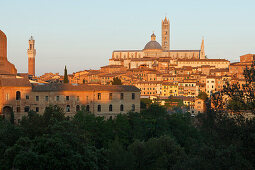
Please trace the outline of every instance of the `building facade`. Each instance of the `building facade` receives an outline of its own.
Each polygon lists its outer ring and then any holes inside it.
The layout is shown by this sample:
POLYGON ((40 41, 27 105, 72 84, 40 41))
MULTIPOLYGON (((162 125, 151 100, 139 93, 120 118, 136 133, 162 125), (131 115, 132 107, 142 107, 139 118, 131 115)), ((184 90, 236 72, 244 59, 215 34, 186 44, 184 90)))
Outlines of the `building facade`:
POLYGON ((0 114, 7 118, 10 118, 12 112, 15 120, 17 122, 31 110, 32 110, 40 114, 44 113, 46 107, 56 105, 63 109, 66 116, 74 116, 76 112, 82 109, 82 108, 98 116, 103 116, 107 118, 114 117, 118 114, 122 113, 124 114, 131 111, 136 112, 140 112, 140 90, 134 86, 116 85, 78 85, 54 83, 48 84, 32 84, 27 80, 23 78, 11 77, 1 77, 0 95, 2 100, 0 100, 0 108, 1 112, 0 114))

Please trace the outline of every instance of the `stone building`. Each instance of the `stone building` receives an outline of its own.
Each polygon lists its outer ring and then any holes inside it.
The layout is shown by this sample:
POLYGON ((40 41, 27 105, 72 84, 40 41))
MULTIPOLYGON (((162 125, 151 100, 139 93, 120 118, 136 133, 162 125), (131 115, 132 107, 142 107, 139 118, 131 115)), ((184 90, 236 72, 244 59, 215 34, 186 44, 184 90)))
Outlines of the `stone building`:
MULTIPOLYGON (((0 30, 0 57, 1 61, 0 68, 0 116, 4 116, 5 118, 10 119, 13 117, 15 122, 18 122, 28 111, 33 110, 40 114, 42 114, 47 106, 52 105, 56 105, 62 108, 67 116, 72 116, 83 107, 88 111, 98 116, 105 116, 106 118, 121 113, 126 113, 130 111, 140 112, 140 90, 134 86, 122 85, 98 85, 72 84, 50 83, 39 83, 28 79, 28 76, 18 76, 15 66, 7 61, 7 39, 4 33, 0 30)), ((29 41, 30 45, 28 51, 30 58, 34 58, 35 54, 34 43, 33 39, 29 41)), ((29 69, 29 74, 34 76, 34 62, 31 60, 31 66, 29 69)), ((108 67, 103 69, 109 69, 108 67)))
POLYGON ((40 114, 42 114, 47 106, 54 105, 61 107, 64 111, 66 116, 72 116, 83 107, 88 111, 98 116, 113 117, 120 113, 126 113, 130 111, 140 112, 140 90, 133 86, 94 85, 87 85, 57 84, 31 84, 28 79, 13 77, 1 77, 0 82, 1 83, 0 92, 1 99, 0 104, 1 114, 6 117, 10 117, 9 113, 13 112, 15 121, 17 121, 27 114, 28 111, 33 110, 40 114))
POLYGON ((157 60, 163 57, 163 58, 167 59, 169 63, 173 62, 170 60, 185 59, 205 59, 204 44, 204 40, 202 40, 202 42, 200 50, 171 50, 170 47, 170 24, 169 20, 166 18, 162 21, 162 42, 161 46, 156 40, 156 37, 154 33, 151 36, 151 41, 148 42, 142 50, 117 50, 113 51, 111 60, 110 58, 109 61, 109 65, 122 65, 128 68, 137 68, 141 65, 148 65, 149 68, 152 68, 152 64, 157 65, 157 60))

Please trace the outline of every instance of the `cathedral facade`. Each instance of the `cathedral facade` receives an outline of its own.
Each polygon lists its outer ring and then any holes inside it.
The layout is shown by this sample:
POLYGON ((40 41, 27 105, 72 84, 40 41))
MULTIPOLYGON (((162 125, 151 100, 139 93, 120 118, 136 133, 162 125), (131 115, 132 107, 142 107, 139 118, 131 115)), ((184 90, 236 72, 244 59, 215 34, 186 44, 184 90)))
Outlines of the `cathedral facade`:
POLYGON ((138 68, 141 64, 149 66, 150 68, 152 64, 157 64, 157 60, 163 58, 169 60, 170 64, 172 62, 174 62, 170 60, 187 59, 205 59, 204 42, 204 40, 202 40, 201 48, 198 50, 171 50, 170 47, 170 23, 169 19, 165 18, 162 22, 162 35, 161 39, 162 39, 161 44, 156 41, 156 35, 153 33, 151 36, 151 41, 148 42, 142 50, 117 50, 113 51, 111 60, 110 58, 109 61, 109 65, 122 65, 128 68, 132 68, 130 63, 132 63, 136 62, 138 68), (149 65, 147 64, 150 63, 149 65))

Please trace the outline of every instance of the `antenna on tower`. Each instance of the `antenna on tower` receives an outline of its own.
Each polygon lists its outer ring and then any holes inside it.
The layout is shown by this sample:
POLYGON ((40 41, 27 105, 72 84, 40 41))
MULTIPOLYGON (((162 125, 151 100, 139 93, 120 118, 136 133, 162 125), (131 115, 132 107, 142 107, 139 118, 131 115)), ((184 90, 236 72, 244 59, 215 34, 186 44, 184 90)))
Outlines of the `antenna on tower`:
POLYGON ((32 33, 30 39, 30 40, 34 40, 34 39, 32 35, 32 33))

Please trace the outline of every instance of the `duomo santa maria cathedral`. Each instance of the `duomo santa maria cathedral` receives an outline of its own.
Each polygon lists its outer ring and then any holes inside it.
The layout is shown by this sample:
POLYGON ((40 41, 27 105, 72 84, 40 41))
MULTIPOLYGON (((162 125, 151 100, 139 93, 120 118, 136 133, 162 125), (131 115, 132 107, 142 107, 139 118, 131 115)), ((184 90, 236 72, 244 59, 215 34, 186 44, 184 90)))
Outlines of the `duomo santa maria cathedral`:
POLYGON ((169 19, 165 18, 162 22, 162 41, 161 46, 156 40, 156 35, 153 33, 151 36, 151 41, 148 42, 142 50, 117 50, 113 51, 111 60, 110 58, 109 61, 109 65, 120 65, 125 66, 125 67, 130 69, 135 68, 137 68, 141 66, 145 66, 150 68, 157 67, 158 63, 164 61, 167 67, 176 65, 178 60, 191 60, 206 59, 204 49, 204 40, 202 40, 201 46, 200 50, 170 50, 170 24, 169 19))

